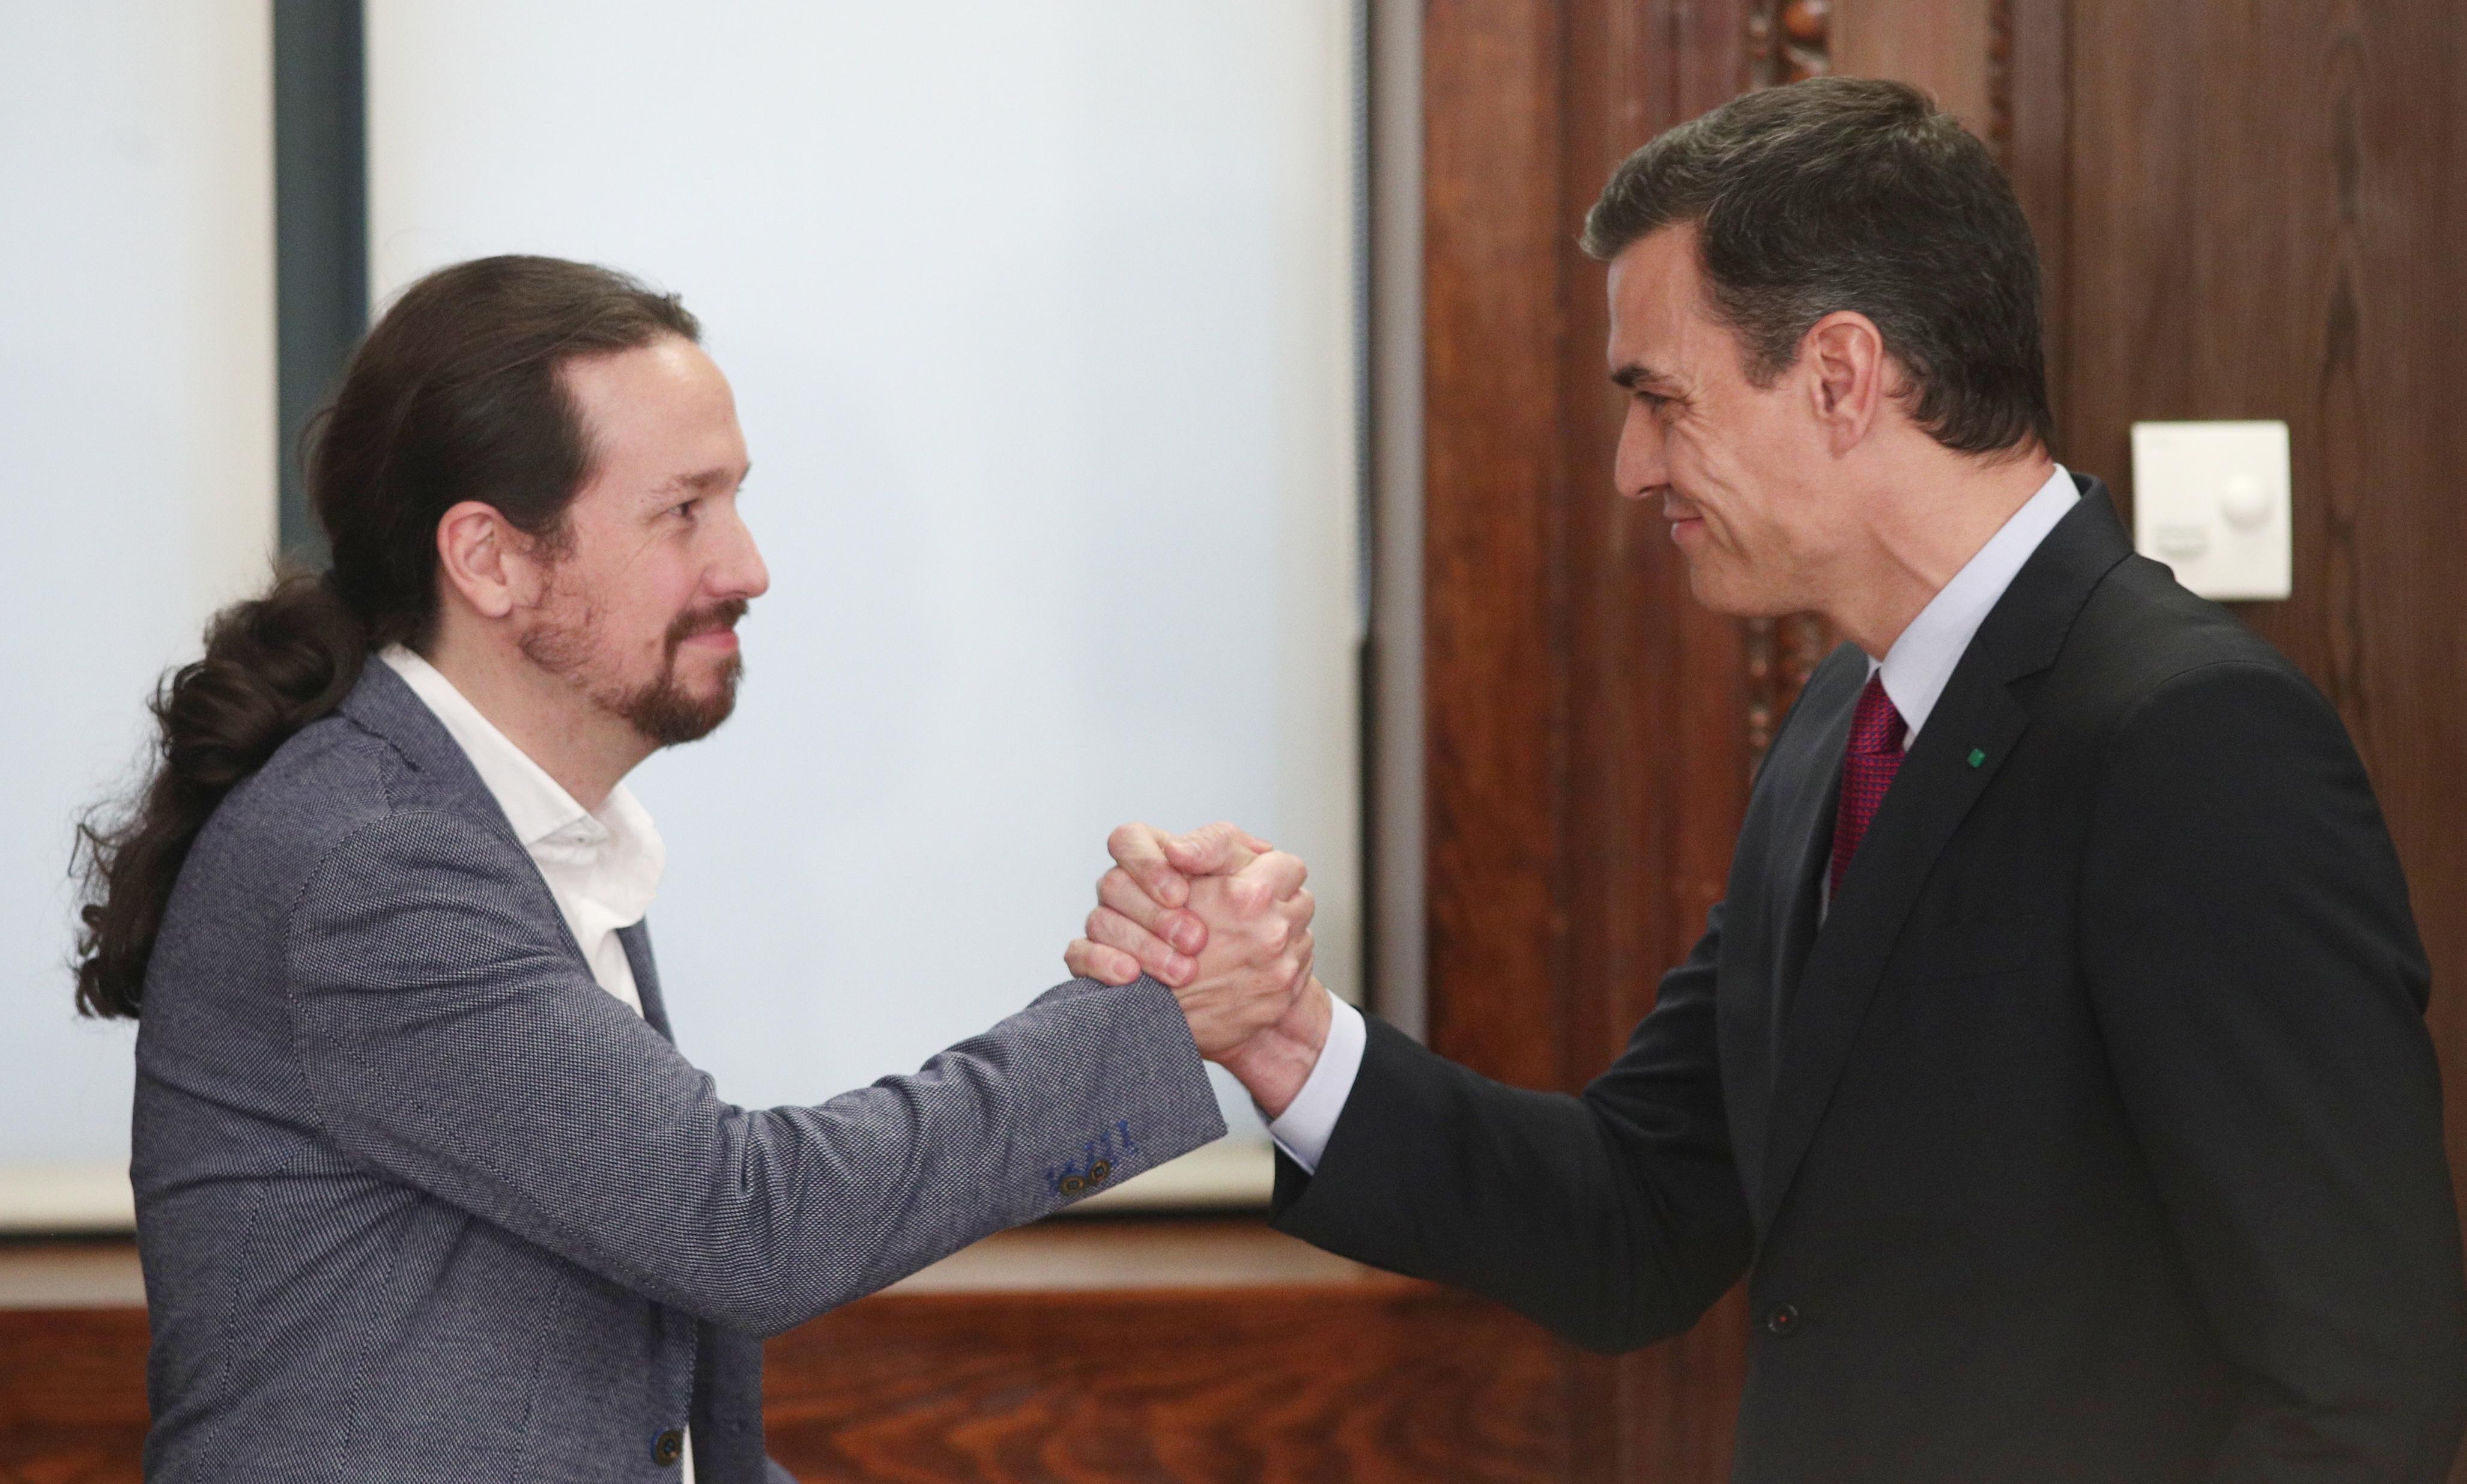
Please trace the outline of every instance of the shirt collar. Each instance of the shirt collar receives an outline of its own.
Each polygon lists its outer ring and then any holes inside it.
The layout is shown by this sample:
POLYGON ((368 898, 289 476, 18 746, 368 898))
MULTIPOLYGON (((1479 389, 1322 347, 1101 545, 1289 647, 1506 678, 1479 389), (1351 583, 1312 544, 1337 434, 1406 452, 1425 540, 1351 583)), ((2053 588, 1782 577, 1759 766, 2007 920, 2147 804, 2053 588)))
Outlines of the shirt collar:
POLYGON ((2059 464, 2040 490, 2005 522, 1905 628, 1881 662, 1870 659, 1870 675, 1881 673, 1884 689, 1907 726, 1906 747, 1914 741, 1981 624, 2042 541, 2077 501, 2080 495, 2069 471, 2059 464))
POLYGON ((645 911, 666 865, 664 844, 649 814, 622 784, 612 790, 598 811, 586 810, 550 774, 501 731, 439 670, 408 647, 396 643, 379 655, 427 705, 466 756, 528 852, 543 863, 596 864, 625 880, 614 895, 639 899, 645 911))

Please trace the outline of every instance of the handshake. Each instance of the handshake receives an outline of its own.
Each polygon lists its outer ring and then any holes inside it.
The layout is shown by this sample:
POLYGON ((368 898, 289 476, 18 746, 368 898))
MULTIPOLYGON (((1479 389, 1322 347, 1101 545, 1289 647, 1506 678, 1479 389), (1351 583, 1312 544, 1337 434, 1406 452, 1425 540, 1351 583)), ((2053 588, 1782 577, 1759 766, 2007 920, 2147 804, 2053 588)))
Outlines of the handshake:
POLYGON ((1304 863, 1230 824, 1218 823, 1184 835, 1170 835, 1143 824, 1121 825, 1107 840, 1115 863, 1098 882, 1098 904, 1064 956, 1072 973, 1120 987, 1145 973, 1173 991, 1201 1054, 1234 1073, 1271 1120, 1280 1114, 1302 1088, 1326 1040, 1331 1020, 1329 995, 1312 972, 1314 902, 1304 863))

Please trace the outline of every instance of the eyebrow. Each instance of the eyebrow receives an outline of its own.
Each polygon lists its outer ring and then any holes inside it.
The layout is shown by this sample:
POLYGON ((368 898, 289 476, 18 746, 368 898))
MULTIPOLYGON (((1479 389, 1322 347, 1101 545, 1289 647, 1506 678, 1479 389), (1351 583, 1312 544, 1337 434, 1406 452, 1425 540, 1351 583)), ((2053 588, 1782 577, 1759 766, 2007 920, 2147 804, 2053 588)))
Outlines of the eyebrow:
POLYGON ((741 469, 716 468, 676 476, 659 485, 654 492, 662 496, 690 490, 701 494, 727 489, 743 482, 751 474, 751 462, 741 469))
POLYGON ((1610 381, 1623 389, 1634 391, 1642 383, 1650 382, 1665 385, 1671 384, 1668 377, 1647 366, 1638 362, 1628 362, 1610 373, 1610 381))

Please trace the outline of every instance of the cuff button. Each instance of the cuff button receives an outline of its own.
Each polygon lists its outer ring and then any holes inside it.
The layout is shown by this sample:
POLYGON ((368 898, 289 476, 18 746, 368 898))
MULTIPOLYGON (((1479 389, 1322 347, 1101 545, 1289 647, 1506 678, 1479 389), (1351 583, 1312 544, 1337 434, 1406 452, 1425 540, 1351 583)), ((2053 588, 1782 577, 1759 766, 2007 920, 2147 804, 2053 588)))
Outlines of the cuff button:
POLYGON ((1109 1160, 1099 1159, 1093 1162, 1087 1174, 1087 1183, 1093 1185, 1100 1183, 1109 1177, 1113 1168, 1109 1160))
POLYGON ((1064 1197, 1073 1197, 1081 1193, 1086 1187, 1086 1181, 1079 1176, 1074 1175, 1063 1177, 1058 1188, 1064 1197))

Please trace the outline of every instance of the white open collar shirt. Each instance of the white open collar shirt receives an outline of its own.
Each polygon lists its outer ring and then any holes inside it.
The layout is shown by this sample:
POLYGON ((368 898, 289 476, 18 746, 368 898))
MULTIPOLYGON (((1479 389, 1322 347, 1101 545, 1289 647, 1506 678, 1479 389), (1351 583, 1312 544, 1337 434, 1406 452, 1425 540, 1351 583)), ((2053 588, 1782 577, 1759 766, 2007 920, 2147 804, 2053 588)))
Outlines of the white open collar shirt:
MULTIPOLYGON (((596 811, 583 809, 551 775, 498 729, 434 666, 407 647, 394 644, 379 655, 430 709, 467 758, 538 869, 599 986, 641 1016, 644 1006, 619 930, 644 921, 665 872, 665 846, 650 814, 621 784, 596 811)), ((681 1459, 683 1484, 694 1484, 690 1430, 681 1459)))
MULTIPOLYGON (((2030 557, 2080 496, 2068 470, 2058 465, 2047 482, 1997 531, 1907 627, 1881 661, 1870 656, 1870 675, 1881 674, 1883 687, 1906 725, 1905 748, 1919 734, 1977 630, 2030 557)), ((1362 1013, 1331 994, 1332 1021, 1322 1054, 1293 1103, 1269 1127, 1272 1138, 1306 1171, 1315 1171, 1357 1077, 1368 1036, 1362 1013)))

